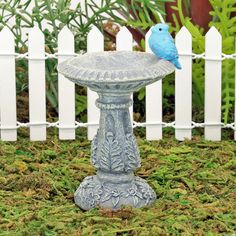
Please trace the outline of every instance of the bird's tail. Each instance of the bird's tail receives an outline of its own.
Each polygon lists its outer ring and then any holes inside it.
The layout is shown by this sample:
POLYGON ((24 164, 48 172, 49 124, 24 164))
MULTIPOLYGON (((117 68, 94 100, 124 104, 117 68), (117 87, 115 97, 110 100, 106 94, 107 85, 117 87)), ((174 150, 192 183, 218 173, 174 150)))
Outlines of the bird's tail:
POLYGON ((177 69, 182 69, 182 67, 178 59, 179 58, 176 58, 171 61, 175 66, 177 69))

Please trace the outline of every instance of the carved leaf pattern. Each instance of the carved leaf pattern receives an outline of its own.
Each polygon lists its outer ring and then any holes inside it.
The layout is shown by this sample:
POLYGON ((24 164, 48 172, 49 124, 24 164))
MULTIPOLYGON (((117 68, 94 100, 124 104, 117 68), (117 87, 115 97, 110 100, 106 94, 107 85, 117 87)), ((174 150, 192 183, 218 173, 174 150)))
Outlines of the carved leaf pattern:
POLYGON ((120 190, 114 189, 110 189, 106 187, 104 187, 104 194, 101 198, 101 202, 109 201, 111 198, 111 201, 113 205, 113 207, 117 207, 115 206, 119 203, 120 199, 121 195, 122 197, 122 192, 118 191, 120 190))
POLYGON ((124 184, 126 185, 115 185, 108 182, 104 184, 99 181, 96 176, 90 176, 85 178, 83 182, 77 190, 75 194, 76 202, 85 209, 89 209, 94 207, 102 203, 105 203, 105 205, 109 205, 113 208, 120 207, 123 203, 124 205, 128 202, 135 207, 140 207, 145 205, 149 205, 151 203, 156 199, 156 195, 154 191, 147 185, 146 181, 139 177, 135 177, 134 181, 130 185, 124 184))
POLYGON ((95 207, 98 204, 102 194, 103 194, 103 192, 102 185, 98 182, 94 176, 88 176, 90 177, 86 177, 82 183, 81 183, 79 188, 76 190, 75 195, 76 202, 79 202, 81 206, 84 206, 81 208, 88 209, 95 207))
POLYGON ((118 203, 120 199, 119 197, 113 197, 112 199, 112 203, 115 208, 118 203))
POLYGON ((136 143, 136 141, 133 135, 131 134, 127 134, 126 137, 125 152, 126 158, 125 167, 125 171, 131 171, 139 167, 140 165, 140 157, 136 143))
POLYGON ((113 134, 110 132, 108 132, 106 141, 104 143, 101 149, 100 166, 100 168, 109 171, 114 171, 119 172, 123 170, 124 168, 124 164, 121 157, 122 150, 118 142, 118 141, 113 139, 113 134))
POLYGON ((156 196, 155 192, 147 185, 146 186, 146 182, 145 180, 141 178, 136 176, 135 178, 136 180, 136 184, 139 190, 139 191, 142 195, 143 199, 145 199, 145 204, 148 204, 154 201, 152 200, 155 200, 156 196))

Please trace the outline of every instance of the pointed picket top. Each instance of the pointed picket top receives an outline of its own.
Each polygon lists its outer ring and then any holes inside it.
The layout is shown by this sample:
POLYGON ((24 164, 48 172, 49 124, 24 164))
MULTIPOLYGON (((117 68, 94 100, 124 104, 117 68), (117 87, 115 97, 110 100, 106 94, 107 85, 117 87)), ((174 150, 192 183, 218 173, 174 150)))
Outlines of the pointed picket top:
POLYGON ((206 34, 206 36, 210 37, 210 36, 214 37, 218 37, 221 38, 221 35, 215 26, 212 26, 208 31, 206 34))
POLYGON ((97 27, 93 25, 89 33, 88 32, 88 37, 98 36, 102 36, 103 38, 103 35, 97 27))
POLYGON ((191 55, 192 47, 192 36, 186 27, 183 26, 179 32, 177 34, 175 38, 175 41, 178 52, 180 55, 183 54, 187 54, 191 55))
POLYGON ((218 30, 217 30, 213 25, 207 33, 206 32, 205 41, 205 49, 206 57, 209 56, 217 57, 221 58, 222 44, 222 37, 218 30))
POLYGON ((190 40, 192 39, 192 35, 191 34, 185 26, 183 26, 178 33, 177 33, 175 38, 177 39, 175 40, 180 40, 184 39, 182 40, 188 40, 186 39, 190 40))
POLYGON ((40 41, 44 41, 44 35, 42 31, 40 30, 38 26, 34 26, 29 32, 29 34, 28 38, 31 44, 37 44, 39 40, 40 41))
POLYGON ((13 52, 15 49, 14 35, 13 34, 9 28, 8 27, 4 27, 0 33, 0 47, 1 53, 8 52, 13 52))
POLYGON ((128 51, 132 50, 133 44, 133 40, 132 35, 126 27, 122 27, 120 31, 118 33, 116 37, 116 49, 117 51, 122 50, 128 50, 128 51))
MULTIPOLYGON (((212 26, 206 34, 205 37, 205 51, 206 57, 210 56, 217 57, 221 58, 222 46, 222 37, 218 30, 213 26, 212 26)), ((207 61, 207 58, 206 59, 207 61)))
POLYGON ((132 38, 132 35, 128 29, 126 28, 128 27, 123 26, 123 28, 122 26, 120 30, 117 34, 117 37, 123 37, 120 35, 123 35, 129 37, 131 36, 132 38))
POLYGON ((66 24, 61 30, 58 35, 65 34, 72 34, 72 33, 66 24))
POLYGON ((44 35, 42 31, 41 31, 37 25, 35 25, 29 32, 29 39, 30 37, 37 38, 39 37, 40 39, 44 37, 44 35))
POLYGON ((63 53, 67 53, 68 50, 68 53, 72 53, 74 50, 74 36, 73 34, 67 26, 64 26, 60 32, 59 31, 58 38, 58 52, 61 53, 59 52, 63 51, 63 53))
POLYGON ((216 44, 221 44, 222 42, 222 37, 219 31, 213 26, 208 30, 208 32, 206 34, 206 53, 208 50, 213 51, 216 46, 216 44))
POLYGON ((58 35, 58 40, 62 40, 62 38, 67 38, 68 40, 68 37, 73 38, 74 38, 73 34, 70 30, 66 24, 61 30, 58 35))
POLYGON ((96 52, 103 51, 104 49, 104 37, 103 35, 97 27, 93 25, 89 33, 88 32, 87 41, 87 51, 90 52, 96 52))
POLYGON ((40 30, 38 26, 35 26, 30 30, 28 38, 29 42, 28 41, 29 49, 28 48, 29 55, 30 57, 34 57, 43 56, 44 54, 44 35, 42 31, 40 30))
POLYGON ((88 32, 87 41, 87 48, 88 52, 96 52, 103 51, 104 49, 104 37, 103 35, 96 26, 93 26, 89 33, 88 32))

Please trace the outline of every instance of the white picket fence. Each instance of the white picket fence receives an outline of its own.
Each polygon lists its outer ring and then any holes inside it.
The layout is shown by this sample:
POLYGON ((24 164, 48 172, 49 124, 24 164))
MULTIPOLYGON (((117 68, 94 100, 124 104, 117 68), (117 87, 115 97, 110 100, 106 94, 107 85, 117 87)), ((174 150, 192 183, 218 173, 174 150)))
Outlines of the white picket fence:
MULTIPOLYGON (((45 60, 49 58, 57 58, 59 63, 68 58, 75 55, 74 50, 74 36, 67 27, 63 28, 58 37, 58 53, 53 55, 45 53, 44 42, 44 35, 36 26, 29 32, 28 45, 28 53, 24 54, 16 54, 14 48, 14 36, 8 28, 4 28, 0 33, 0 128, 1 132, 0 136, 1 140, 10 141, 15 141, 17 138, 17 129, 21 127, 29 127, 30 131, 30 140, 46 140, 46 129, 49 127, 55 127, 59 128, 59 139, 75 139, 75 132, 76 128, 87 127, 88 131, 88 139, 91 140, 97 131, 99 119, 99 111, 95 106, 95 102, 97 95, 88 89, 88 123, 81 123, 75 120, 75 85, 66 79, 62 75, 58 75, 58 94, 59 114, 58 121, 54 123, 46 122, 45 70, 45 60), (29 78, 29 123, 21 123, 17 121, 16 100, 16 86, 15 63, 17 58, 28 58, 29 78)), ((203 127, 205 131, 205 139, 216 141, 221 140, 221 132, 222 128, 229 128, 234 130, 236 141, 236 134, 235 123, 230 124, 222 124, 221 119, 221 98, 222 60, 227 59, 232 60, 236 60, 236 54, 228 55, 222 53, 222 41, 220 33, 213 26, 206 35, 206 48, 204 54, 197 55, 192 52, 192 36, 184 26, 177 35, 175 40, 180 55, 180 59, 183 69, 175 71, 175 121, 168 123, 162 122, 162 80, 146 87, 146 123, 140 123, 134 122, 134 127, 140 126, 146 128, 146 138, 149 140, 157 140, 162 138, 163 127, 173 127, 175 130, 175 136, 177 140, 192 139, 192 129, 196 127, 203 127), (192 59, 195 58, 205 58, 205 123, 196 123, 192 121, 192 59)), ((94 26, 88 35, 87 44, 87 48, 88 52, 104 51, 104 38, 100 31, 94 26)), ((117 50, 132 50, 133 44, 132 34, 123 26, 117 36, 117 50)), ((150 52, 147 42, 146 44, 146 51, 150 52)), ((146 36, 146 42, 150 34, 150 30, 146 36)), ((235 121, 236 123, 236 110, 235 112, 235 121)), ((132 107, 130 111, 132 115, 132 107)))

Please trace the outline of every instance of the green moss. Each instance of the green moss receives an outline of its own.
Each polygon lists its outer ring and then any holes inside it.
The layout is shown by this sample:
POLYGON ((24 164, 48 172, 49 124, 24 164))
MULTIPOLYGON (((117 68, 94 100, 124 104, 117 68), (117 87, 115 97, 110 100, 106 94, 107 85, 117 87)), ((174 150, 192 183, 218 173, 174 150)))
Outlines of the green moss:
POLYGON ((85 212, 74 205, 73 198, 74 192, 84 178, 95 173, 95 169, 90 163, 90 144, 84 134, 80 134, 75 141, 59 141, 57 136, 51 135, 47 142, 29 142, 28 138, 21 137, 16 143, 0 142, 0 235, 24 236, 41 235, 49 236, 66 235, 152 235, 231 235, 236 232, 236 181, 235 166, 236 146, 234 142, 224 141, 216 143, 208 142, 198 138, 192 141, 179 142, 170 137, 160 141, 151 142, 138 137, 138 142, 142 159, 142 166, 136 174, 146 179, 157 193, 158 199, 152 207, 139 209, 124 208, 116 212, 106 209, 95 209, 85 212))

